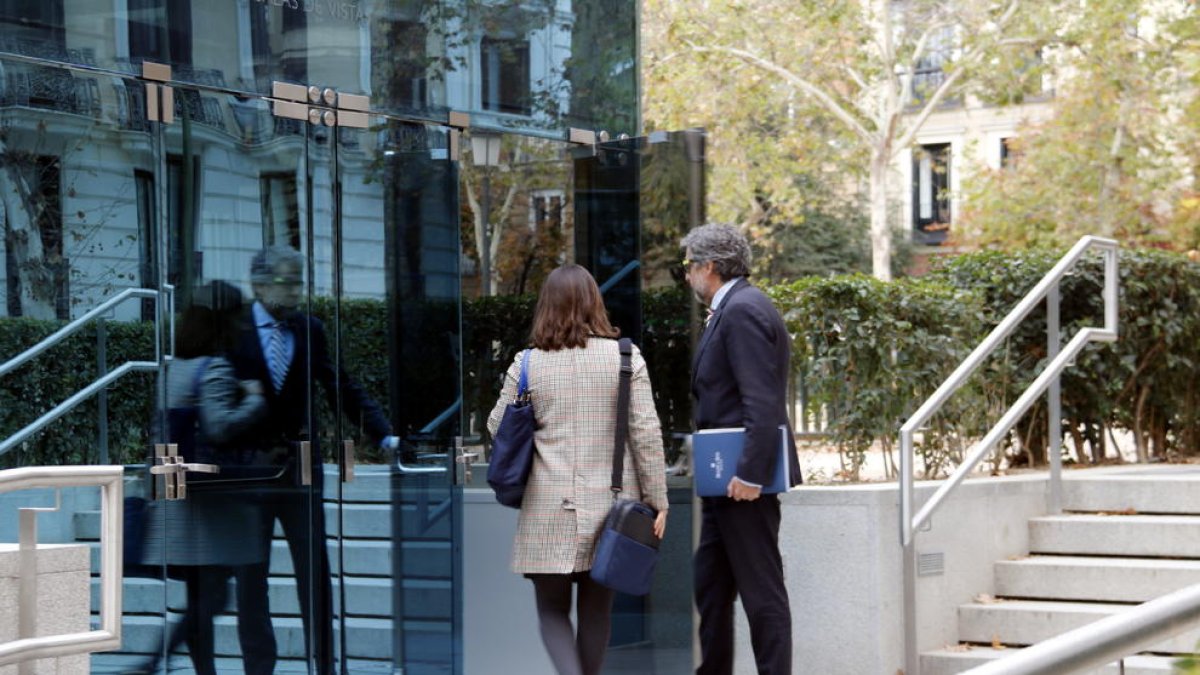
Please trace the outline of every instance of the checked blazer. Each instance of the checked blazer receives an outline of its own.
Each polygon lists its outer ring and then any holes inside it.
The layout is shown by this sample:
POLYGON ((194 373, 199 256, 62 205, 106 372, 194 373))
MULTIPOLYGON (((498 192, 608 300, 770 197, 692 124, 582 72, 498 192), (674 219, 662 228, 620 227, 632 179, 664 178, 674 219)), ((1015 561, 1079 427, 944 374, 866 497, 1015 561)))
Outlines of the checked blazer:
MULTIPOLYGON (((617 339, 592 337, 586 347, 549 351, 534 349, 530 356, 528 377, 532 405, 540 428, 535 432, 536 454, 520 512, 512 559, 512 571, 523 574, 538 573, 564 574, 591 569, 596 537, 613 502, 610 486, 620 362, 617 339)), ((642 500, 659 511, 668 507, 662 439, 645 362, 636 345, 633 349, 628 443, 623 477, 624 497, 642 500)), ((515 398, 522 354, 518 352, 506 375, 502 392, 488 419, 488 430, 494 435, 507 404, 515 398)))

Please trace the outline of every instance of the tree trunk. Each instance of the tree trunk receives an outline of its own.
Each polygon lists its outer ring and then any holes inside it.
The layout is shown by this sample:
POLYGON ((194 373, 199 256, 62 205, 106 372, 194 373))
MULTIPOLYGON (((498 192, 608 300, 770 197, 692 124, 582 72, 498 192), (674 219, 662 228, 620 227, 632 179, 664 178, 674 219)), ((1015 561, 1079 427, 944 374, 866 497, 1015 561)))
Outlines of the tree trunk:
MULTIPOLYGON (((20 280, 19 287, 20 316, 53 320, 56 316, 53 299, 44 298, 46 289, 53 287, 52 276, 47 267, 40 233, 37 228, 36 206, 33 202, 32 191, 19 170, 10 162, 5 162, 0 173, 0 209, 2 209, 4 245, 8 253, 8 263, 16 268, 7 270, 8 275, 15 275, 20 280)), ((6 149, 1 143, 0 154, 6 149)))
POLYGON ((892 235, 888 217, 887 190, 888 152, 877 149, 871 161, 869 180, 870 218, 870 235, 872 254, 872 273, 878 279, 889 282, 892 278, 891 269, 892 235))

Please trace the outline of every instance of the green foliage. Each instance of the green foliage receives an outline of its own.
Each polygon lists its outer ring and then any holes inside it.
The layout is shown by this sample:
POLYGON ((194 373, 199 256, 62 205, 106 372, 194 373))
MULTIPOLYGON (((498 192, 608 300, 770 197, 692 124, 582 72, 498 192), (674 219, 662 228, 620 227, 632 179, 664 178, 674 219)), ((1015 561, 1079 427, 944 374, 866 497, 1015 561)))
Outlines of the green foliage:
MULTIPOLYGON (((869 447, 893 448, 900 425, 1059 258, 1062 252, 1034 250, 1011 254, 987 251, 955 257, 924 278, 885 283, 860 274, 829 278, 810 277, 766 288, 793 334, 793 372, 806 380, 811 402, 828 411, 827 431, 843 454, 849 475, 855 476, 869 447)), ((1102 460, 1109 429, 1131 430, 1144 457, 1197 454, 1200 443, 1200 266, 1179 255, 1149 249, 1121 253, 1120 340, 1088 347, 1062 378, 1063 431, 1080 462, 1102 460)), ((527 342, 535 299, 534 295, 481 297, 458 304, 429 302, 389 309, 385 303, 368 300, 343 300, 339 342, 345 368, 404 426, 397 432, 414 435, 462 391, 465 435, 484 435, 484 422, 499 394, 502 374, 527 342), (453 375, 456 354, 461 354, 462 380, 453 375)), ((1047 358, 1045 310, 1038 305, 992 358, 987 360, 917 438, 924 474, 935 477, 960 461, 966 448, 984 434, 1043 368, 1047 358)), ((669 453, 678 449, 674 434, 691 429, 690 373, 692 348, 699 326, 696 304, 685 288, 676 287, 644 292, 641 349, 646 358, 669 453)), ((12 434, 97 376, 94 326, 8 376, 0 390, 0 438, 12 434)), ((122 379, 108 394, 110 462, 139 462, 153 427, 154 375, 140 374, 122 379)), ((1 460, 4 466, 98 462, 96 404, 93 399, 1 460)), ((1060 309, 1063 343, 1083 327, 1102 325, 1103 263, 1097 256, 1088 256, 1062 281, 1060 309)), ((1045 406, 1040 401, 1002 445, 994 461, 1044 463, 1048 444, 1045 406)), ((152 324, 107 322, 108 363, 154 359, 152 324)), ((0 320, 0 353, 16 354, 60 327, 59 322, 12 318, 0 320)), ((324 402, 318 404, 327 447, 352 420, 338 426, 324 402)), ((314 303, 313 312, 332 327, 333 304, 324 299, 314 303)), ((378 461, 365 439, 359 439, 365 461, 378 461)))

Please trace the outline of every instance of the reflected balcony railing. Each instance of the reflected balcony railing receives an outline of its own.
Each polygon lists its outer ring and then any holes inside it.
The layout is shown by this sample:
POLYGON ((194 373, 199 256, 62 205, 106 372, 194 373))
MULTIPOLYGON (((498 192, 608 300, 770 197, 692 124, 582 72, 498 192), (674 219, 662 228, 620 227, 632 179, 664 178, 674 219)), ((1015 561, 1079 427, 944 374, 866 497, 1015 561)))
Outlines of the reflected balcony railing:
POLYGON ((77 77, 65 70, 49 67, 26 65, 15 66, 10 64, 0 80, 3 86, 0 96, 0 105, 7 107, 19 106, 46 109, 95 117, 100 116, 101 102, 98 81, 89 77, 77 77))

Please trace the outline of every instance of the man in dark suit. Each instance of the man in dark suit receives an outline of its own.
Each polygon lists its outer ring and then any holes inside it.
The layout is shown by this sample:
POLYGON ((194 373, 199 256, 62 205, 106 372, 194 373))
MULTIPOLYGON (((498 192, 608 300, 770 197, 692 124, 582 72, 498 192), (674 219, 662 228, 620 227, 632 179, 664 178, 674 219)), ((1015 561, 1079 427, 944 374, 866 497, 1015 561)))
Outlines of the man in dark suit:
POLYGON ((745 279, 750 273, 750 247, 745 237, 730 225, 710 224, 692 230, 684 239, 686 280, 710 313, 693 364, 692 392, 696 400, 694 418, 698 429, 740 427, 746 430, 744 451, 724 497, 703 497, 701 538, 695 554, 695 598, 700 615, 701 675, 732 675, 734 660, 734 598, 740 595, 748 620, 759 674, 792 675, 791 615, 778 542, 781 513, 778 495, 761 493, 762 486, 770 483, 779 463, 780 425, 788 425, 790 486, 800 483, 800 472, 786 408, 786 393, 789 370, 789 338, 783 319, 767 297, 745 279))
MULTIPOLYGON (((255 302, 246 313, 232 360, 238 379, 261 380, 267 401, 267 413, 243 438, 247 446, 273 455, 289 469, 276 479, 258 487, 268 533, 279 521, 291 553, 309 657, 321 675, 334 673, 331 573, 327 552, 323 499, 323 465, 315 428, 315 403, 308 396, 319 384, 335 412, 339 394, 342 408, 350 420, 360 420, 367 433, 385 449, 395 450, 398 443, 382 410, 345 372, 335 369, 330 359, 327 338, 322 321, 298 311, 303 289, 303 256, 289 247, 268 247, 253 256, 250 273, 255 302), (307 481, 300 477, 302 441, 309 441, 310 472, 307 481)), ((239 610, 240 643, 258 646, 243 655, 247 675, 273 674, 277 654, 268 601, 268 563, 241 569, 237 582, 247 587, 238 596, 254 598, 239 610)))

